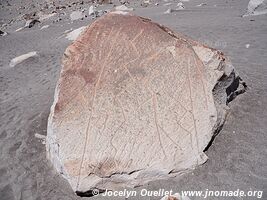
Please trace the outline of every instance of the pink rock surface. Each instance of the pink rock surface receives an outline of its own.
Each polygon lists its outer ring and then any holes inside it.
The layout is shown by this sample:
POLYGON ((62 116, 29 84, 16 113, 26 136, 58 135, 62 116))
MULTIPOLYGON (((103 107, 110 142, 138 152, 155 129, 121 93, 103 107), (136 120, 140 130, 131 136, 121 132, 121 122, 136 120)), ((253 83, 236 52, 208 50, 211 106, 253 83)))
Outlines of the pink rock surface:
POLYGON ((83 32, 80 37, 66 49, 63 59, 62 69, 48 123, 47 146, 48 157, 52 162, 54 166, 70 183, 74 191, 87 191, 93 188, 112 189, 123 187, 133 187, 154 180, 168 177, 182 173, 204 163, 208 159, 203 151, 225 119, 228 99, 233 97, 240 81, 231 64, 221 52, 207 47, 180 34, 173 32, 167 28, 143 18, 123 12, 112 12, 98 19, 83 32))

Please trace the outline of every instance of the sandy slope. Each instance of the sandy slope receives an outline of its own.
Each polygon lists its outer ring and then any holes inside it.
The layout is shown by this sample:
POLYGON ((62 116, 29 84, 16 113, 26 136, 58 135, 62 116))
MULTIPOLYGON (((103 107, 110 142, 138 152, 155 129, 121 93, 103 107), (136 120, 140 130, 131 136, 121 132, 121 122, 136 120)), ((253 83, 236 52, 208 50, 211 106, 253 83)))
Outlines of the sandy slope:
MULTIPOLYGON (((267 127, 267 66, 267 15, 242 18, 247 5, 247 1, 211 0, 206 1, 208 6, 194 7, 204 1, 192 0, 185 4, 186 10, 169 14, 162 14, 168 7, 160 5, 156 7, 152 5, 146 8, 137 7, 135 13, 152 19, 169 27, 224 51, 230 58, 243 79, 248 83, 249 90, 230 104, 231 110, 226 123, 222 130, 206 154, 210 157, 208 162, 191 173, 170 180, 156 181, 137 189, 147 188, 155 191, 160 188, 171 189, 175 191, 188 190, 219 190, 242 189, 246 191, 252 189, 266 191, 267 185, 266 133, 267 127), (244 46, 250 44, 249 49, 244 46)), ((63 199, 79 199, 73 192, 67 182, 56 173, 45 158, 45 147, 38 138, 34 137, 35 133, 46 135, 47 118, 53 99, 54 90, 60 70, 60 62, 61 56, 65 49, 71 42, 61 36, 66 29, 77 28, 90 23, 89 19, 68 24, 69 20, 67 15, 58 23, 45 22, 51 26, 46 29, 40 30, 41 25, 18 32, 13 31, 23 24, 19 21, 7 27, 6 31, 11 34, 0 37, 0 200, 63 199), (11 68, 9 66, 10 59, 31 51, 37 51, 39 55, 11 68)), ((11 14, 1 8, 0 17, 6 19, 17 14, 11 9, 11 14)), ((91 199, 105 199, 102 197, 95 197, 91 199)), ((129 199, 142 199, 141 196, 129 199)), ((267 198, 266 193, 263 199, 267 198)))

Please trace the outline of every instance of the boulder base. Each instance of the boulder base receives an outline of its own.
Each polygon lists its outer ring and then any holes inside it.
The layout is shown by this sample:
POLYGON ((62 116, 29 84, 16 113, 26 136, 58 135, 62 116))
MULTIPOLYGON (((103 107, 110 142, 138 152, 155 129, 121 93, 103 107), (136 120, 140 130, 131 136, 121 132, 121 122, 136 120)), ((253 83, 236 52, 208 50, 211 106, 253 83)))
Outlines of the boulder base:
POLYGON ((74 191, 84 192, 94 188, 105 189, 115 189, 123 187, 132 187, 144 184, 150 181, 173 176, 191 169, 205 162, 208 158, 203 152, 225 119, 227 103, 234 96, 240 80, 231 64, 221 52, 210 48, 179 34, 173 32, 167 28, 143 18, 123 12, 116 11, 103 16, 86 28, 79 38, 66 49, 63 57, 61 74, 55 93, 55 97, 49 118, 47 140, 47 153, 54 166, 70 183, 74 191))

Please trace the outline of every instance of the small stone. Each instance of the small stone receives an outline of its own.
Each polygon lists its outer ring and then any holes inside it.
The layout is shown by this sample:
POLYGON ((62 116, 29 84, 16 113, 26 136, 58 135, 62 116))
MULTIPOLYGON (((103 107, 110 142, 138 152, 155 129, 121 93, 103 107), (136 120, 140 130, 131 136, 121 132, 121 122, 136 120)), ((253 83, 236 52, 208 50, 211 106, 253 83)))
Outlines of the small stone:
POLYGON ((117 6, 116 5, 115 10, 120 11, 132 11, 135 9, 131 8, 128 8, 128 7, 124 5, 119 5, 121 6, 117 6))
POLYGON ((143 3, 146 4, 151 4, 150 0, 144 0, 143 3))
POLYGON ((4 23, 0 26, 3 28, 7 26, 7 25, 8 24, 4 23))
POLYGON ((18 64, 19 64, 24 61, 32 57, 33 57, 37 56, 37 52, 35 51, 31 52, 30 52, 19 56, 12 59, 9 65, 10 67, 14 67, 18 64))
POLYGON ((39 20, 42 21, 43 21, 55 16, 57 13, 46 14, 40 13, 37 15, 39 16, 39 20))
POLYGON ((17 29, 16 28, 15 32, 18 32, 24 29, 24 27, 21 27, 17 29))
POLYGON ((35 136, 36 138, 41 140, 41 143, 45 145, 46 143, 46 136, 44 135, 40 135, 42 134, 35 133, 35 136))
POLYGON ((150 0, 143 0, 141 4, 142 7, 146 7, 151 4, 150 0))
POLYGON ((33 20, 27 20, 24 27, 27 28, 32 28, 36 23, 40 23, 40 21, 36 19, 31 19, 33 20))
POLYGON ((247 49, 248 48, 250 47, 250 44, 247 44, 245 45, 247 49))
POLYGON ((46 138, 46 136, 44 135, 40 135, 42 134, 35 133, 35 137, 39 139, 45 140, 46 138))
POLYGON ((200 7, 208 5, 206 3, 202 3, 197 5, 196 6, 196 7, 200 7))
POLYGON ((49 25, 45 25, 41 27, 40 30, 45 29, 49 27, 49 25))
POLYGON ((96 13, 95 17, 99 17, 103 15, 109 11, 106 10, 98 10, 96 13))
POLYGON ((183 3, 181 2, 180 1, 177 5, 177 9, 180 10, 185 9, 185 7, 183 3))
POLYGON ((80 20, 78 19, 83 19, 84 17, 84 16, 83 12, 79 11, 73 11, 70 15, 70 16, 71 21, 80 20))
POLYGON ((1 31, 0 29, 0 36, 4 36, 7 35, 7 32, 1 31))
POLYGON ((173 3, 166 3, 164 4, 162 5, 164 6, 169 6, 173 3))
POLYGON ((88 16, 94 15, 96 11, 95 12, 95 8, 92 4, 89 8, 88 14, 90 15, 88 16))

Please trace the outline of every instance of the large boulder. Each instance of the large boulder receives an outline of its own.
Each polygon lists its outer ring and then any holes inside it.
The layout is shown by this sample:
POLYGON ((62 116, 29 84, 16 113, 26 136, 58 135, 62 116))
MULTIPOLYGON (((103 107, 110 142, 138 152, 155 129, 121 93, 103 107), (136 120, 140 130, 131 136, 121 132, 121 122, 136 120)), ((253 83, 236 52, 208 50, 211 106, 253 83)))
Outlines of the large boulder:
POLYGON ((220 51, 210 48, 166 28, 147 19, 120 11, 115 11, 103 16, 87 27, 83 33, 66 50, 63 57, 62 68, 48 122, 47 145, 47 153, 55 168, 68 180, 74 191, 84 192, 94 188, 105 189, 116 189, 122 187, 132 187, 144 184, 149 181, 173 176, 194 168, 207 160, 207 156, 203 152, 225 120, 228 101, 235 96, 240 80, 230 62, 220 51))

